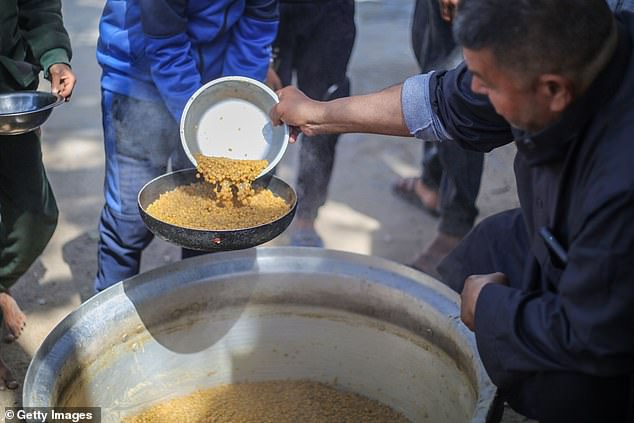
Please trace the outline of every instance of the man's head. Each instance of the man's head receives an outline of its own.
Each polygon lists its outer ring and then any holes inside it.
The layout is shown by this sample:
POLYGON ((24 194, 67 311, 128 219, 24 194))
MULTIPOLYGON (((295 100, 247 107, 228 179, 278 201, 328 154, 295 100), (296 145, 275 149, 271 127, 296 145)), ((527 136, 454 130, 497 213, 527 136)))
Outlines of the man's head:
POLYGON ((611 57, 616 41, 614 20, 605 0, 461 0, 453 28, 456 41, 464 47, 465 61, 474 75, 472 89, 488 96, 498 112, 514 126, 529 131, 537 131, 555 121, 574 99, 585 91, 611 57))

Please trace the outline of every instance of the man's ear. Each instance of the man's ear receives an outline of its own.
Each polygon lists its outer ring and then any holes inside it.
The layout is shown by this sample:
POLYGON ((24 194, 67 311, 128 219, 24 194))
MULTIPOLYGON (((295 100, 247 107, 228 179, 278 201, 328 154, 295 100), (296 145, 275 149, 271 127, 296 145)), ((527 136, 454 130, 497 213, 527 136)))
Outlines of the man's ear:
POLYGON ((569 79, 557 74, 544 74, 538 77, 538 86, 539 93, 549 106, 551 112, 559 113, 566 109, 573 99, 573 84, 569 79))

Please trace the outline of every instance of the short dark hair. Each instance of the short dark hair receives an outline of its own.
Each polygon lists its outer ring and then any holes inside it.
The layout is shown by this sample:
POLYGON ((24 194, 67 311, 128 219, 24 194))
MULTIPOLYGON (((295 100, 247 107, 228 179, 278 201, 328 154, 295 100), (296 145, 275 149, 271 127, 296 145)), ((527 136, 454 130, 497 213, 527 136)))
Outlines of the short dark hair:
POLYGON ((522 73, 557 73, 575 76, 591 62, 604 46, 612 31, 613 21, 612 14, 605 0, 461 0, 453 26, 454 37, 459 44, 471 50, 490 49, 499 66, 522 73))

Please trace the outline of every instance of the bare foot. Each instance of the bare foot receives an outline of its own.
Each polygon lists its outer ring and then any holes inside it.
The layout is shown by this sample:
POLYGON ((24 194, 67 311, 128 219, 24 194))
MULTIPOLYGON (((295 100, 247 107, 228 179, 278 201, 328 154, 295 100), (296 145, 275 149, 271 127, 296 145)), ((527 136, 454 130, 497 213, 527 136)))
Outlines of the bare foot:
POLYGON ((17 380, 13 376, 11 371, 0 356, 0 391, 5 391, 3 390, 9 389, 13 390, 19 387, 17 380))
POLYGON ((14 299, 10 294, 8 290, 4 292, 0 292, 0 311, 3 317, 3 322, 6 333, 4 341, 9 343, 15 341, 21 334, 26 324, 26 317, 14 299))

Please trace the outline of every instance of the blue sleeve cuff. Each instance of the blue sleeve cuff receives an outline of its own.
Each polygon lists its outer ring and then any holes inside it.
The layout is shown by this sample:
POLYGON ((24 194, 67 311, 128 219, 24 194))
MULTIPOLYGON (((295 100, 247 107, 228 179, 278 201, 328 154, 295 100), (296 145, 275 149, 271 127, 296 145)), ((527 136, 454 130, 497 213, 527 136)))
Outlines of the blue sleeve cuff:
POLYGON ((439 118, 434 112, 431 103, 429 88, 429 82, 434 72, 418 75, 408 78, 403 85, 401 99, 403 112, 405 121, 410 133, 417 138, 427 141, 439 141, 452 140, 453 138, 448 134, 439 118))

